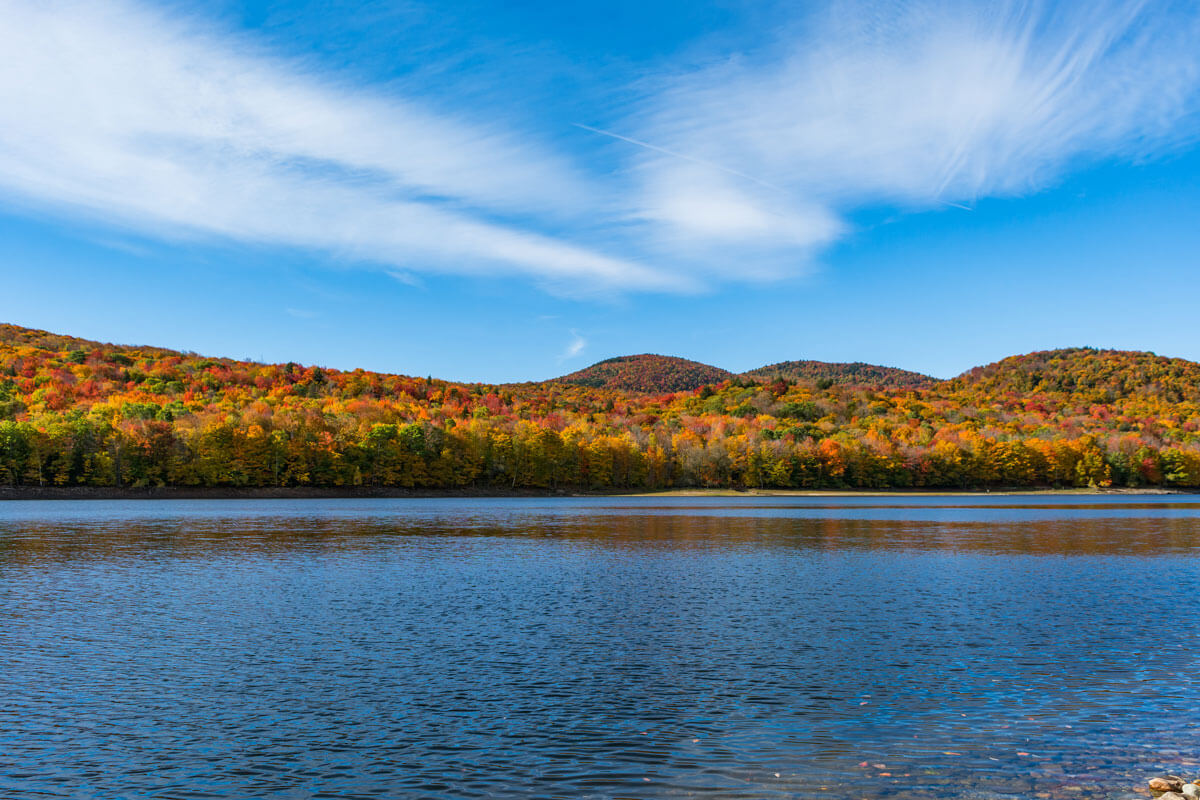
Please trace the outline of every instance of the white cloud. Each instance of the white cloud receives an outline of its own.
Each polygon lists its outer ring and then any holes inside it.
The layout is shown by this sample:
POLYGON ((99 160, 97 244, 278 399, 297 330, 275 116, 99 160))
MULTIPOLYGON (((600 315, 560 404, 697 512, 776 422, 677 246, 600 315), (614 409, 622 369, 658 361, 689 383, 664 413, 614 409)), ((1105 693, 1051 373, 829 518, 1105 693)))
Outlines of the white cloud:
POLYGON ((421 287, 423 284, 418 276, 408 271, 399 269, 392 269, 387 271, 387 274, 399 283, 416 288, 421 287))
POLYGON ((718 279, 772 278, 783 272, 794 272, 804 267, 819 247, 829 244, 845 232, 846 226, 831 210, 817 203, 793 200, 783 190, 740 180, 721 170, 711 169, 684 161, 668 161, 655 164, 643 178, 638 217, 653 224, 647 234, 663 257, 687 258, 696 269, 718 279))
POLYGON ((567 161, 495 123, 470 122, 435 113, 402 97, 374 95, 316 79, 300 67, 253 53, 235 38, 223 40, 141 7, 110 2, 0 1, 0 187, 23 198, 60 211, 64 207, 154 233, 216 235, 244 241, 314 248, 387 265, 419 263, 438 271, 524 273, 559 285, 627 289, 679 289, 688 283, 681 277, 551 237, 504 219, 523 214, 553 220, 578 212, 589 184, 567 161))
POLYGON ((1200 82, 1200 16, 1185 6, 1147 2, 1066 3, 1056 8, 1038 2, 984 3, 943 2, 841 3, 759 52, 674 79, 629 125, 637 142, 645 142, 634 176, 640 192, 635 215, 654 226, 652 235, 692 242, 697 249, 735 244, 799 254, 828 243, 846 230, 838 216, 860 207, 885 204, 916 208, 969 203, 981 197, 1021 193, 1045 187, 1078 159, 1136 155, 1153 150, 1171 137, 1194 136, 1197 87, 1200 82))
POLYGON ((603 176, 516 127, 501 107, 454 115, 400 91, 364 90, 262 52, 256 45, 123 0, 0 0, 0 198, 58 213, 83 214, 139 232, 304 248, 376 265, 398 277, 415 271, 522 275, 559 291, 687 290, 724 281, 763 279, 796 272, 850 229, 846 216, 866 206, 894 205, 917 210, 1043 189, 1081 160, 1151 154, 1195 135, 1200 67, 1200 17, 1185 3, 1109 0, 1051 5, 1032 0, 993 3, 929 0, 900 3, 838 2, 796 24, 785 19, 757 51, 660 81, 633 113, 580 136, 617 136, 628 169, 603 176))
POLYGON ((581 354, 587 346, 587 340, 576 331, 572 329, 571 334, 571 339, 558 359, 560 362, 566 360, 573 358, 581 354))

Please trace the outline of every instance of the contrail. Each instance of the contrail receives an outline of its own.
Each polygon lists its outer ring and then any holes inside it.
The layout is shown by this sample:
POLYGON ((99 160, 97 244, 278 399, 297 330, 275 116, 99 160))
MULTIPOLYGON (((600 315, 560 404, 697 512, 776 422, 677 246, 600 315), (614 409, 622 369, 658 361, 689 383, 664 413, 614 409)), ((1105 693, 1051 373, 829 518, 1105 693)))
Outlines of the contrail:
MULTIPOLYGON (((765 187, 787 194, 790 193, 785 188, 762 180, 754 176, 711 162, 610 131, 579 123, 570 123, 574 126, 591 132, 609 137, 670 156, 695 163, 740 177, 765 187)), ((935 197, 936 202, 966 211, 975 211, 972 207, 935 197)))
POLYGON ((570 123, 576 127, 598 134, 613 138, 654 151, 731 174, 771 189, 787 193, 784 188, 767 182, 748 174, 731 169, 718 164, 664 148, 610 131, 597 128, 580 123, 570 123))

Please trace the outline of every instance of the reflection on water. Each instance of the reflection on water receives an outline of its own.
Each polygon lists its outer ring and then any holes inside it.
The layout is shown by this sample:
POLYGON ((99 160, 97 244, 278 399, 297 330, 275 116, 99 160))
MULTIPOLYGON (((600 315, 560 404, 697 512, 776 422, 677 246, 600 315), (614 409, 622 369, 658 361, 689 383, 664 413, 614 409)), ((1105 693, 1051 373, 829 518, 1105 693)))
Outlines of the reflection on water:
POLYGON ((8 503, 0 512, 0 797, 983 797, 1123 797, 1156 770, 1199 772, 1200 497, 1160 498, 695 498, 516 500, 199 501, 8 503))

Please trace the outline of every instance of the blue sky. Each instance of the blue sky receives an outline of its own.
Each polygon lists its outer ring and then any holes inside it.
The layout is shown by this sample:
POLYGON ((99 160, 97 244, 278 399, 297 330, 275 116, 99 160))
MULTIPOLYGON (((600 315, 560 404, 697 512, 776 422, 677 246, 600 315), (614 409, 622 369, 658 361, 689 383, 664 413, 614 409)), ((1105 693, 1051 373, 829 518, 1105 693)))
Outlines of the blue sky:
POLYGON ((1200 316, 1193 310, 1200 249, 1200 14, 1186 3, 1105 1, 1086 4, 921 2, 742 3, 212 3, 0 0, 0 320, 109 341, 156 344, 212 354, 497 382, 550 377, 619 353, 667 352, 739 370, 787 359, 865 360, 946 376, 1013 353, 1075 344, 1140 349, 1200 360, 1200 316))

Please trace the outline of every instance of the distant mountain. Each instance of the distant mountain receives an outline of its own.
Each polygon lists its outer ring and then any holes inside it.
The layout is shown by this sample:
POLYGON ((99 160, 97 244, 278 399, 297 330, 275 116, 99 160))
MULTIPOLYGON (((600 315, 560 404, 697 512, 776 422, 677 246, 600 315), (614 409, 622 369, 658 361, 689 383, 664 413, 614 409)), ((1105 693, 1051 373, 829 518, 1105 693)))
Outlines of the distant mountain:
POLYGON ((835 384, 869 387, 908 388, 927 388, 938 381, 930 376, 901 369, 858 362, 843 363, 803 360, 799 361, 787 361, 762 367, 743 373, 747 377, 763 380, 782 378, 786 381, 830 381, 835 384))
POLYGON ((1200 364, 1183 359, 1160 356, 1150 352, 1111 350, 1088 348, 1067 348, 1012 356, 984 366, 973 368, 945 384, 947 390, 966 390, 991 394, 1021 394, 1050 393, 1076 395, 1092 401, 1103 402, 1136 396, 1163 398, 1169 402, 1200 401, 1200 364))
POLYGON ((693 390, 706 384, 718 383, 734 376, 729 371, 709 365, 677 357, 647 354, 610 358, 573 373, 560 377, 558 381, 596 388, 614 389, 649 394, 667 393, 693 390))

